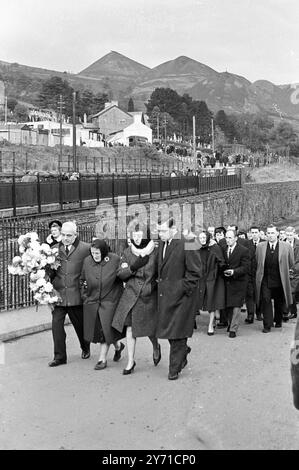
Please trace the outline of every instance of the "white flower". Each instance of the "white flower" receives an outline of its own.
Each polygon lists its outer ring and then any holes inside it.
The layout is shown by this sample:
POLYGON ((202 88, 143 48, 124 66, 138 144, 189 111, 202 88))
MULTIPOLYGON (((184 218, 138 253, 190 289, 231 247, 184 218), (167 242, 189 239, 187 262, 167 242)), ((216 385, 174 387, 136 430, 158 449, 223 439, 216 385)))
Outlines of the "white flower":
POLYGON ((55 256, 51 255, 53 256, 48 256, 47 259, 47 264, 51 264, 55 263, 55 256))
POLYGON ((22 262, 22 258, 19 256, 15 256, 12 260, 12 265, 16 267, 17 266, 22 262))
POLYGON ((39 278, 36 282, 36 284, 40 287, 44 287, 46 284, 47 283, 45 279, 43 278, 39 278))
POLYGON ((52 284, 49 282, 47 282, 44 287, 45 292, 49 293, 52 292, 53 288, 52 284))
POLYGON ((49 254, 51 253, 51 249, 49 245, 45 243, 42 243, 40 246, 41 251, 46 252, 44 253, 49 254))

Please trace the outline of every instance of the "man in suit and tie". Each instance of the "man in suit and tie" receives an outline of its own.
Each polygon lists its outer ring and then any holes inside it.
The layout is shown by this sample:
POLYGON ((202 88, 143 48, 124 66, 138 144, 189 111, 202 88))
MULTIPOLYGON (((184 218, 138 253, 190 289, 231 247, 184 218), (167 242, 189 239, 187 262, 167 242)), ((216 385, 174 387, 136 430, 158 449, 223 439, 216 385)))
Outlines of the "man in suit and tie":
POLYGON ((228 324, 229 338, 235 338, 237 333, 241 316, 241 308, 244 302, 247 286, 250 260, 249 255, 249 250, 238 241, 236 230, 228 229, 226 233, 226 241, 227 247, 224 253, 224 255, 227 267, 224 271, 226 294, 226 305, 228 316, 228 324))
POLYGON ((260 303, 261 309, 263 313, 263 333, 270 333, 274 320, 276 329, 282 327, 283 310, 284 304, 288 306, 292 304, 292 295, 289 274, 294 262, 294 257, 290 246, 285 242, 278 240, 278 232, 276 226, 270 225, 267 229, 267 234, 268 242, 259 244, 256 249, 256 256, 257 266, 256 277, 257 303, 260 303), (272 300, 274 298, 274 319, 273 317, 272 300))
POLYGON ((250 258, 251 261, 250 266, 250 273, 248 286, 245 300, 247 311, 247 317, 244 321, 248 324, 254 323, 254 316, 256 313, 256 318, 258 321, 262 321, 262 317, 261 312, 259 307, 256 303, 256 287, 255 283, 256 271, 256 258, 255 254, 257 245, 262 242, 260 235, 260 229, 256 226, 252 226, 250 229, 250 235, 252 237, 248 241, 248 247, 251 255, 250 258))
POLYGON ((170 346, 168 380, 174 380, 178 379, 180 371, 187 365, 187 355, 190 353, 191 349, 187 344, 188 337, 192 337, 195 318, 195 311, 194 300, 195 292, 200 276, 200 257, 197 249, 192 250, 193 245, 192 241, 186 242, 178 231, 173 218, 160 219, 158 223, 158 231, 160 239, 159 243, 158 260, 158 315, 156 337, 163 339, 168 339, 170 346))
POLYGON ((290 307, 289 312, 290 314, 289 319, 297 318, 297 302, 299 295, 299 240, 295 238, 296 232, 294 227, 290 226, 286 228, 286 241, 291 247, 293 251, 294 257, 294 262, 293 271, 291 274, 291 284, 293 301, 290 307))
POLYGON ((89 255, 89 245, 79 240, 77 236, 77 228, 75 222, 66 222, 62 225, 61 232, 62 239, 58 246, 59 250, 60 265, 56 272, 52 283, 62 300, 59 304, 55 305, 52 314, 52 332, 54 344, 54 358, 49 364, 50 367, 55 367, 64 364, 66 364, 67 360, 64 323, 66 314, 68 314, 78 337, 82 351, 81 358, 86 359, 90 357, 90 344, 84 340, 83 333, 83 311, 79 281, 84 259, 89 255))

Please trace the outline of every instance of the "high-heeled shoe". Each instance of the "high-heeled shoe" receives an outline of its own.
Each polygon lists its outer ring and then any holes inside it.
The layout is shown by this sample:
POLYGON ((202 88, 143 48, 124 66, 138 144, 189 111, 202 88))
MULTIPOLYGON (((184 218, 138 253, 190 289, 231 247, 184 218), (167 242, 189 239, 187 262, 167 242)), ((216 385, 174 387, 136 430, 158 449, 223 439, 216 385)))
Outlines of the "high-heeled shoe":
POLYGON ((156 359, 153 353, 153 361, 155 366, 157 366, 159 363, 161 359, 161 347, 159 343, 158 347, 159 353, 157 358, 156 359))
POLYGON ((133 366, 129 369, 124 369, 122 373, 124 375, 128 375, 132 373, 133 372, 136 365, 136 363, 134 360, 133 366))

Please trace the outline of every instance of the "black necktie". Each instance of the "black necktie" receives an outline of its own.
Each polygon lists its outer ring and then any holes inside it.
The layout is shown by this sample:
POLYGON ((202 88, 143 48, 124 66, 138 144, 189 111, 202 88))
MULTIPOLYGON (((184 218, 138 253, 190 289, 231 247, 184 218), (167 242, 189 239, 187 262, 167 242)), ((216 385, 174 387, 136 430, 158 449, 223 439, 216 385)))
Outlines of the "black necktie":
POLYGON ((69 252, 69 247, 67 246, 65 246, 66 255, 68 256, 69 252))
POLYGON ((227 256, 229 260, 231 253, 231 248, 228 249, 228 253, 227 256))
POLYGON ((274 253, 274 245, 272 244, 271 243, 270 248, 271 253, 274 253))
POLYGON ((163 251, 163 259, 165 258, 167 249, 169 242, 170 241, 166 241, 164 244, 163 251))

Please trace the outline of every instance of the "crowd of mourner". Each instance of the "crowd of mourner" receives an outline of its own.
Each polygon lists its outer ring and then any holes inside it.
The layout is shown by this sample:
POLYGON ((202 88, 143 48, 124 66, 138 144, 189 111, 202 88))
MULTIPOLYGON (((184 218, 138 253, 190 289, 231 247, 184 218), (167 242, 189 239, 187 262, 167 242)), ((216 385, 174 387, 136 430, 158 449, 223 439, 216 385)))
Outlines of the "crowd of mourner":
POLYGON ((65 316, 68 315, 80 342, 82 359, 90 358, 90 343, 99 343, 99 356, 94 368, 102 371, 108 366, 108 349, 113 345, 113 361, 118 362, 125 351, 127 360, 123 375, 131 375, 136 367, 136 340, 140 337, 148 337, 152 345, 152 361, 156 367, 161 359, 161 346, 159 340, 168 339, 170 347, 168 380, 176 380, 186 365, 191 349, 187 342, 197 327, 198 314, 207 319, 206 333, 211 337, 222 328, 230 340, 236 339, 241 323, 252 324, 256 321, 261 323, 260 332, 269 334, 272 328, 283 328, 284 322, 297 317, 297 306, 299 291, 299 239, 295 229, 291 226, 279 231, 274 225, 269 225, 265 231, 254 225, 247 231, 238 230, 236 224, 225 227, 209 227, 197 234, 178 231, 174 217, 160 218, 154 230, 135 220, 129 224, 127 246, 120 256, 110 251, 109 240, 94 238, 89 244, 79 240, 75 221, 62 223, 58 220, 50 222, 50 234, 47 239, 49 246, 59 246, 60 267, 50 275, 51 281, 61 300, 52 310, 52 329, 54 344, 54 357, 48 366, 53 367, 67 363, 66 336, 64 325, 65 316))

